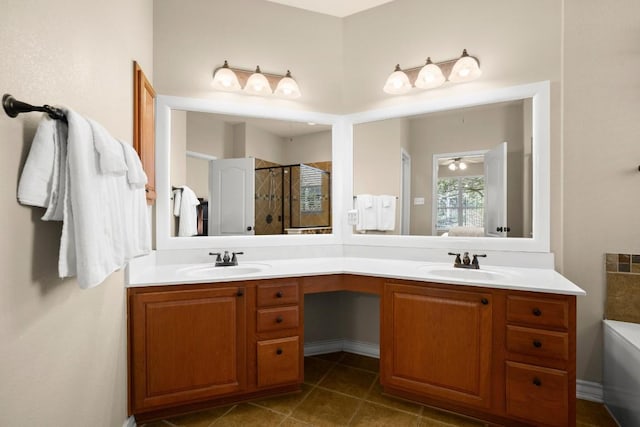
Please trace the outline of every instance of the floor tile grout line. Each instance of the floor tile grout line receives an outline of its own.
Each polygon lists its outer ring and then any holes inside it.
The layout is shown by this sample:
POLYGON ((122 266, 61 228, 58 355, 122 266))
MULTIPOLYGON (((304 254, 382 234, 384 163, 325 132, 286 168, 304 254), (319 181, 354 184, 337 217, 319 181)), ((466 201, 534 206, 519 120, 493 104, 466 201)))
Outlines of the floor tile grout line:
POLYGON ((235 405, 231 405, 231 407, 220 416, 213 421, 213 422, 208 425, 208 427, 212 427, 218 423, 218 421, 235 409, 238 405, 239 404, 233 404, 235 405))
POLYGON ((351 425, 352 422, 358 413, 361 409, 363 405, 366 401, 365 399, 371 391, 375 385, 379 375, 376 375, 364 395, 364 397, 357 399, 360 401, 359 402, 356 409, 352 415, 347 423, 347 426, 351 425))

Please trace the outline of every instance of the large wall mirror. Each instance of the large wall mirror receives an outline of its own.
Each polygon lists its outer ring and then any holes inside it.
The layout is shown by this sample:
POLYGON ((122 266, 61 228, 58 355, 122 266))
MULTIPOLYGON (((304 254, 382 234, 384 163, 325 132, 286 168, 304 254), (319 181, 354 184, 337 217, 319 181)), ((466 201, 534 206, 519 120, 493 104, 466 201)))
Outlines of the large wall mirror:
POLYGON ((339 200, 334 200, 340 176, 334 165, 337 128, 337 117, 328 115, 256 106, 234 106, 211 101, 160 96, 158 102, 158 123, 157 154, 158 166, 157 245, 159 249, 215 247, 220 245, 245 246, 278 244, 323 243, 336 240, 336 207, 340 205, 339 200))
POLYGON ((360 244, 444 247, 461 247, 471 249, 521 250, 549 252, 549 86, 546 82, 490 91, 463 97, 434 100, 352 115, 352 198, 353 208, 357 213, 357 222, 346 226, 347 241, 360 244))

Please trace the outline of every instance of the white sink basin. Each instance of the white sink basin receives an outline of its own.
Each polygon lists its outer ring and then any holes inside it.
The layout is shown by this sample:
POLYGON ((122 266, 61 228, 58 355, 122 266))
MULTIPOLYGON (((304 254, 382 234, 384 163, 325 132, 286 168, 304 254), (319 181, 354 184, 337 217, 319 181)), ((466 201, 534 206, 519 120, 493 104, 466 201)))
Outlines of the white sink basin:
POLYGON ((269 264, 260 264, 255 263, 251 264, 244 264, 236 266, 224 267, 217 267, 211 264, 200 264, 183 268, 178 271, 179 274, 183 274, 189 277, 204 278, 209 278, 234 277, 248 275, 261 272, 269 268, 269 264))
POLYGON ((426 273, 430 276, 445 279, 473 281, 498 281, 511 279, 512 275, 505 272, 500 272, 489 269, 469 269, 438 266, 425 266, 418 268, 422 271, 426 273))

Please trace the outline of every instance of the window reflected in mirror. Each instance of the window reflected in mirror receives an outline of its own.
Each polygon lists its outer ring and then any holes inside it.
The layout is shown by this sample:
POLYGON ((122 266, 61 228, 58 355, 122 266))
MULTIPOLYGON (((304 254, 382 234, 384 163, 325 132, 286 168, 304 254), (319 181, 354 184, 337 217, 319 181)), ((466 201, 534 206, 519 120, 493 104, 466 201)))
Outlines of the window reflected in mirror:
POLYGON ((171 210, 171 236, 223 236, 246 235, 313 234, 332 233, 331 218, 332 129, 330 125, 315 124, 207 113, 173 110, 171 116, 171 138, 170 181, 173 188, 171 210), (195 201, 189 197, 192 191, 195 201))
POLYGON ((414 235, 452 237, 532 237, 532 99, 518 100, 358 124, 354 126, 353 152, 354 204, 359 218, 373 217, 377 204, 360 203, 368 197, 396 196, 394 228, 383 230, 374 224, 370 228, 354 227, 354 232, 369 234, 414 235))

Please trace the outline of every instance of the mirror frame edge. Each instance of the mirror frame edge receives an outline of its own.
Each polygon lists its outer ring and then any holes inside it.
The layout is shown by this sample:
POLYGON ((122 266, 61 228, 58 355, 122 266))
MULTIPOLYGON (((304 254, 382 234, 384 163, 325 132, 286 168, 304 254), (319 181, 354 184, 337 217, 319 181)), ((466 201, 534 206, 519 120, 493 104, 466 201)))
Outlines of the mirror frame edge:
MULTIPOLYGON (((413 101, 400 105, 359 112, 345 116, 350 131, 345 142, 346 159, 353 166, 353 125, 382 120, 398 118, 427 113, 523 99, 532 97, 532 122, 533 152, 537 153, 532 159, 533 184, 532 199, 533 208, 532 215, 533 238, 480 238, 424 236, 382 235, 367 235, 355 233, 352 226, 343 221, 343 241, 345 245, 410 247, 431 248, 452 248, 472 250, 484 250, 550 253, 550 247, 550 96, 550 81, 542 81, 520 85, 493 89, 455 96, 413 101)), ((345 195, 341 203, 345 206, 352 206, 354 183, 353 167, 345 173, 345 195)))
POLYGON ((344 146, 346 121, 343 116, 267 105, 256 105, 248 103, 232 102, 209 99, 191 98, 166 95, 156 95, 156 121, 155 125, 156 137, 156 185, 157 193, 155 223, 156 250, 204 249, 215 247, 258 247, 308 245, 333 245, 342 244, 343 227, 342 222, 344 208, 341 202, 344 198, 342 181, 345 175, 344 146), (170 155, 171 109, 218 114, 223 114, 270 119, 320 123, 332 126, 332 233, 315 235, 215 236, 204 236, 193 238, 170 236, 170 155))

